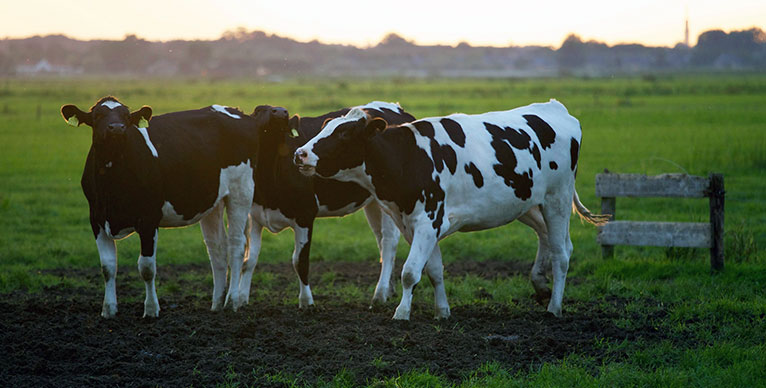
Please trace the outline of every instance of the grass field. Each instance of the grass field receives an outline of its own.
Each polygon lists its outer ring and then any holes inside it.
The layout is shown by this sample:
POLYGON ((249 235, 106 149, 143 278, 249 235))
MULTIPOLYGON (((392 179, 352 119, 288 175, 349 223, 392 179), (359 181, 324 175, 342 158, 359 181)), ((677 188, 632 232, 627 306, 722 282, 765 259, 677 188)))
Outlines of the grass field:
MULTIPOLYGON (((415 117, 503 110, 556 97, 581 123, 584 132, 576 187, 583 202, 593 210, 600 209, 594 193, 594 176, 606 168, 614 172, 657 174, 674 171, 704 176, 711 172, 724 173, 726 189, 726 270, 711 277, 707 250, 618 247, 615 260, 603 260, 595 240, 596 230, 573 219, 570 230, 575 248, 568 276, 580 280, 566 285, 564 311, 570 303, 603 301, 615 296, 630 301, 613 322, 620 327, 642 324, 636 317, 658 317, 648 324, 685 341, 652 343, 639 341, 614 343, 593 338, 604 350, 625 356, 597 361, 576 352, 561 360, 530 365, 527 370, 511 370, 490 362, 456 383, 435 372, 416 370, 369 383, 386 385, 543 386, 766 386, 766 199, 766 75, 702 75, 608 79, 478 80, 291 81, 282 83, 214 82, 190 80, 0 80, 0 247, 0 292, 7 294, 16 291, 33 292, 72 280, 43 270, 66 268, 98 269, 99 261, 89 226, 87 204, 78 184, 90 141, 89 127, 69 128, 61 118, 59 107, 70 102, 86 109, 102 96, 112 94, 134 109, 151 104, 155 115, 214 104, 237 106, 248 113, 258 104, 282 105, 292 113, 309 116, 374 100, 397 101, 415 117)), ((533 261, 537 245, 533 230, 516 223, 493 230, 452 236, 440 243, 446 264, 469 260, 533 261)), ((376 244, 362 214, 317 221, 311 261, 376 261, 376 244)), ((458 278, 445 274, 451 306, 487 303, 475 297, 478 288, 494 296, 493 303, 513 305, 533 292, 524 276, 490 280, 467 276, 458 278)), ((173 280, 162 278, 163 266, 207 262, 199 227, 160 231, 158 254, 158 294, 178 292, 173 280)), ((707 200, 618 199, 618 219, 677 221, 707 221, 707 200)), ((292 247, 292 232, 265 234, 260 262, 287 265, 292 247)), ((138 253, 137 237, 118 243, 121 271, 133 270, 138 253)), ((324 381, 331 385, 351 385, 342 371, 324 381)), ((338 295, 344 298, 370 298, 372 288, 338 295)), ((431 301, 430 285, 426 281, 416 294, 418 300, 431 301)), ((235 386, 241 376, 231 372, 219 383, 235 386)), ((401 242, 397 262, 403 261, 409 248, 401 242)), ((314 294, 332 294, 332 289, 315 287, 314 294)), ((97 308, 101 299, 95 292, 92 304, 97 308)), ((209 276, 199 281, 213 283, 209 276)))

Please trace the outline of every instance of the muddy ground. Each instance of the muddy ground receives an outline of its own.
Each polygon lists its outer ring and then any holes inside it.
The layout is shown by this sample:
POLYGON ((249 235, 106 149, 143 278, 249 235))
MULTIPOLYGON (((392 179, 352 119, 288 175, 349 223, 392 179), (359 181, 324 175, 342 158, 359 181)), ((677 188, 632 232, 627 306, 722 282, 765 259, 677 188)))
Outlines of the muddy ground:
MULTIPOLYGON (((453 307, 450 320, 433 321, 431 301, 415 300, 411 322, 391 321, 398 298, 381 308, 368 309, 369 294, 354 302, 334 301, 318 292, 323 272, 335 271, 334 286, 353 284, 366 289, 377 280, 378 266, 373 263, 337 263, 321 262, 311 265, 317 308, 299 311, 296 295, 294 304, 256 300, 238 312, 211 313, 209 309, 211 285, 204 282, 179 281, 180 289, 159 294, 161 310, 159 319, 142 319, 144 290, 135 270, 122 268, 118 276, 118 317, 107 321, 99 316, 104 287, 98 269, 49 271, 93 286, 54 286, 34 294, 21 291, 0 295, 0 386, 210 386, 229 381, 258 386, 280 386, 291 379, 301 384, 328 380, 345 370, 358 385, 415 370, 427 370, 457 383, 484 363, 494 361, 513 371, 527 371, 543 363, 560 360, 573 352, 600 360, 619 360, 621 355, 598 346, 599 339, 659 342, 664 336, 651 326, 627 329, 614 326, 615 317, 630 318, 623 300, 565 301, 565 307, 577 304, 576 312, 566 312, 562 319, 553 318, 532 300, 513 301, 513 305, 493 302, 486 291, 476 289, 477 297, 491 300, 472 306, 453 307)), ((447 280, 467 274, 490 278, 528 273, 529 266, 505 262, 468 262, 447 265, 447 280)), ((297 295, 297 280, 289 265, 259 265, 258 270, 276 274, 271 286, 297 295)), ((202 276, 210 272, 208 264, 186 266, 160 265, 157 272, 162 279, 179 278, 190 273, 202 276)), ((260 286, 254 283, 254 295, 260 286)))

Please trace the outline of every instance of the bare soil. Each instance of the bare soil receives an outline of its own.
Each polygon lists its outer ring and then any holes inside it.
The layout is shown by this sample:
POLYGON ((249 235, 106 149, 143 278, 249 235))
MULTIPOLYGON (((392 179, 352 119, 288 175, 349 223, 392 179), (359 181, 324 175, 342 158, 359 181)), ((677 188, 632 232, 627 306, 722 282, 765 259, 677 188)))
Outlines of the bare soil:
MULTIPOLYGON (((369 309, 369 295, 351 304, 320 295, 322 273, 334 272, 333 286, 353 284, 366 289, 377 280, 378 266, 373 263, 312 262, 312 276, 317 307, 302 311, 294 304, 257 299, 238 312, 209 312, 211 284, 182 280, 184 274, 207 275, 209 265, 160 266, 158 275, 163 279, 177 278, 181 289, 160 294, 161 313, 159 319, 142 319, 144 290, 136 272, 122 267, 118 277, 119 314, 109 321, 99 317, 104 288, 98 269, 48 271, 53 274, 81 280, 92 287, 53 286, 36 293, 21 291, 0 295, 0 386, 208 386, 235 381, 245 385, 282 386, 286 380, 309 384, 328 380, 345 371, 358 385, 416 370, 427 370, 457 383, 486 362, 495 362, 512 371, 527 371, 546 362, 554 362, 575 353, 599 360, 618 360, 625 355, 604 350, 599 341, 661 341, 664 335, 651 326, 626 329, 615 326, 616 317, 632 318, 624 309, 627 300, 566 301, 564 318, 554 318, 532 300, 497 303, 484 290, 477 290, 477 305, 453 307, 450 320, 433 321, 431 301, 415 301, 411 322, 391 321, 398 297, 385 306, 369 309)), ((528 274, 531 263, 464 261, 447 265, 447 280, 469 274, 489 278, 528 274)), ((257 271, 271 272, 276 276, 269 286, 289 294, 297 293, 297 279, 289 265, 259 265, 257 271)), ((263 286, 253 283, 254 295, 263 286)), ((652 322, 644 317, 637 322, 652 322)))

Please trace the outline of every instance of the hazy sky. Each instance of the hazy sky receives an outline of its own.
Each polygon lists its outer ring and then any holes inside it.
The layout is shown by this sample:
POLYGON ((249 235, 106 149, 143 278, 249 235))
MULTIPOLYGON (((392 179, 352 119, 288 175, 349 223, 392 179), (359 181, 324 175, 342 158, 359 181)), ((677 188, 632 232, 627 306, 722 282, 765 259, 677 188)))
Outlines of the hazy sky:
POLYGON ((394 0, 368 1, 320 0, 309 1, 279 0, 264 1, 158 0, 107 1, 103 0, 76 0, 72 1, 30 0, 17 1, 3 0, 0 4, 0 37, 18 38, 34 35, 61 34, 80 39, 104 38, 121 40, 129 33, 148 40, 195 39, 217 39, 224 31, 238 27, 261 30, 303 41, 316 39, 325 43, 340 43, 361 46, 375 45, 390 31, 421 44, 456 44, 464 40, 473 45, 541 45, 558 47, 569 33, 576 33, 586 40, 592 39, 608 43, 641 43, 654 46, 672 46, 683 40, 684 22, 687 13, 690 21, 690 38, 692 46, 701 32, 715 28, 727 31, 755 27, 766 28, 766 0, 656 0, 634 1, 560 0, 494 1, 486 0, 440 1, 394 0))

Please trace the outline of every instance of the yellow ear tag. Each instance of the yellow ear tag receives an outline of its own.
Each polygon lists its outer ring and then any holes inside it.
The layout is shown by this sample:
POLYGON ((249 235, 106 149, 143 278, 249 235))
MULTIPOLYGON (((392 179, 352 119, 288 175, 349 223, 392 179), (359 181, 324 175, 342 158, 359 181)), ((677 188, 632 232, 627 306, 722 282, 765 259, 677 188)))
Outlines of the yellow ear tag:
POLYGON ((67 120, 67 124, 73 127, 78 127, 79 123, 79 121, 76 116, 77 115, 73 115, 67 120))
POLYGON ((292 128, 294 129, 291 130, 290 137, 295 138, 299 137, 299 134, 296 129, 292 128))
POLYGON ((138 127, 141 128, 148 128, 149 124, 149 123, 146 119, 142 117, 139 121, 138 127))

